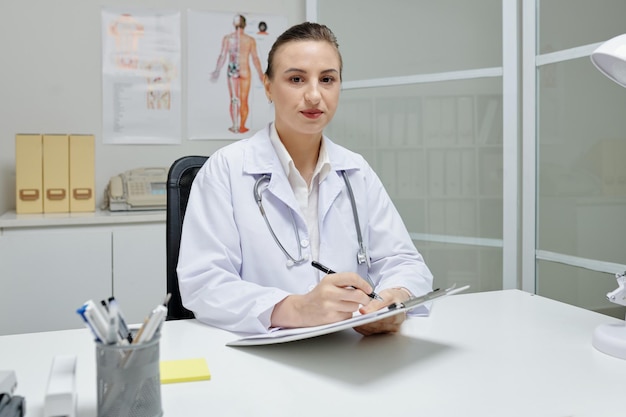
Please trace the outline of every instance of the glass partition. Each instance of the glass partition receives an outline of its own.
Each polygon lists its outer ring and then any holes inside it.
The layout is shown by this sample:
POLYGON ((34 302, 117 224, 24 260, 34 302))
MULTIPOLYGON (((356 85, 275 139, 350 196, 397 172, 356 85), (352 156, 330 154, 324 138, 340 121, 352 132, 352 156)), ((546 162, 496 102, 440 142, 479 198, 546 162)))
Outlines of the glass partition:
POLYGON ((501 79, 493 78, 350 90, 343 91, 338 111, 325 133, 333 140, 363 155, 377 172, 403 218, 407 227, 435 273, 437 285, 442 286, 450 280, 459 284, 472 282, 472 290, 502 288, 502 249, 484 248, 480 239, 502 240, 503 179, 502 174, 502 108, 501 79), (429 244, 434 235, 444 242, 429 244), (466 244, 453 244, 459 240, 465 239, 466 244))
POLYGON ((543 66, 538 71, 538 93, 539 129, 537 162, 538 184, 538 249, 622 264, 626 259, 626 185, 626 116, 626 90, 602 76, 593 66, 589 59, 584 58, 543 66))
MULTIPOLYGON (((571 57, 562 52, 562 57, 538 66, 537 70, 536 207, 536 248, 538 252, 536 263, 536 286, 538 294, 597 311, 624 316, 624 311, 605 299, 606 293, 618 287, 614 275, 619 264, 626 264, 626 165, 623 160, 626 155, 626 90, 602 75, 592 64, 587 54, 582 57, 571 57)), ((626 32, 626 1, 577 2, 546 0, 538 2, 538 24, 537 43, 541 54, 563 49, 582 48, 626 32)))
POLYGON ((382 3, 377 0, 318 0, 318 21, 329 26, 337 36, 345 63, 344 80, 355 80, 453 71, 482 68, 502 66, 502 9, 501 0, 476 0, 472 1, 456 0, 423 1, 389 0, 382 3))
POLYGON ((626 4, 623 0, 603 0, 583 1, 561 0, 544 0, 537 1, 538 15, 538 27, 537 31, 538 41, 538 54, 544 54, 600 42, 626 32, 624 21, 626 16, 625 12, 626 4))
POLYGON ((617 288, 616 281, 613 275, 589 270, 558 263, 538 260, 537 265, 537 275, 542 278, 538 281, 537 294, 547 297, 612 316, 623 320, 626 313, 626 307, 609 302, 606 298, 607 293, 617 288))
MULTIPOLYGON (((317 0, 317 21, 329 26, 337 35, 344 62, 344 87, 338 112, 325 132, 335 141, 363 155, 377 172, 403 218, 415 243, 434 273, 436 286, 471 284, 471 292, 503 288, 504 230, 512 230, 507 241, 516 246, 515 224, 504 226, 504 197, 505 181, 503 161, 504 116, 512 101, 503 101, 503 15, 515 16, 516 8, 511 2, 506 9, 502 0, 480 0, 469 2, 462 0, 422 1, 390 0, 384 3, 374 0, 317 0)), ((508 137, 515 141, 517 130, 512 124, 508 137)), ((515 185, 517 179, 514 172, 510 178, 515 185)))

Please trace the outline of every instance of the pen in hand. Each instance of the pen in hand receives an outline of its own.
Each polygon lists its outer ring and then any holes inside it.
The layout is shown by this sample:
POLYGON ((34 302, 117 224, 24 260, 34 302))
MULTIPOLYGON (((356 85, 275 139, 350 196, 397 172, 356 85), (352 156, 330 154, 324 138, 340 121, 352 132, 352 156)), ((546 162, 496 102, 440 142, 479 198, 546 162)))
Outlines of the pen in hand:
MULTIPOLYGON (((313 267, 327 274, 333 274, 336 272, 331 269, 323 265, 316 261, 312 261, 311 264, 313 267)), ((382 301, 384 301, 382 297, 381 297, 372 290, 371 294, 367 294, 370 298, 382 301)), ((373 289, 375 287, 370 283, 373 289)))

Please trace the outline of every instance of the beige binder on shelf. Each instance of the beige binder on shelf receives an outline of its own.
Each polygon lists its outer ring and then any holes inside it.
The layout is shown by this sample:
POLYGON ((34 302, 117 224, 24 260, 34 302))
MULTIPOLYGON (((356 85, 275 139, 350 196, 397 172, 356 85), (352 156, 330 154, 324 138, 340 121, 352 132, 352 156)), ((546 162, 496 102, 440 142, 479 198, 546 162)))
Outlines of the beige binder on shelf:
POLYGON ((16 134, 15 138, 16 160, 16 214, 43 213, 42 182, 42 134, 16 134))
POLYGON ((43 134, 43 176, 44 200, 43 205, 44 213, 65 213, 69 212, 69 144, 68 135, 62 134, 43 134))
POLYGON ((95 211, 95 140, 93 135, 83 134, 70 134, 69 139, 69 198, 70 212, 91 212, 95 211))

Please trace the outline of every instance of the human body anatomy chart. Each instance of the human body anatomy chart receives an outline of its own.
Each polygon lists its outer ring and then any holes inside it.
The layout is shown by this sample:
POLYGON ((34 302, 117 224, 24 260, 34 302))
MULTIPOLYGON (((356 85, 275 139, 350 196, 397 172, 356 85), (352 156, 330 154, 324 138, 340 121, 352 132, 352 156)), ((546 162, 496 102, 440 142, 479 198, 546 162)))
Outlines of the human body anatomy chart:
POLYGON ((102 9, 102 77, 103 99, 103 142, 114 144, 173 144, 180 143, 182 134, 181 125, 181 84, 180 71, 181 65, 180 12, 176 11, 122 10, 102 9))
POLYGON ((273 115, 271 106, 266 99, 262 82, 269 51, 276 37, 286 29, 286 17, 246 13, 223 13, 188 11, 188 88, 187 123, 189 139, 235 139, 249 136, 249 132, 253 132, 261 128, 272 119, 273 115))

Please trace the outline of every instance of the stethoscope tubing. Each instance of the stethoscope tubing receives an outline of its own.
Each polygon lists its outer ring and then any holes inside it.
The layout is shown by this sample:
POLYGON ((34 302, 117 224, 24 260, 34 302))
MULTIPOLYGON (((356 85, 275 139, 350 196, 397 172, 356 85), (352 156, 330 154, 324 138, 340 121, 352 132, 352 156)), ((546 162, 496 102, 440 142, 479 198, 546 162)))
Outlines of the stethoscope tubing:
MULTIPOLYGON (((298 257, 296 258, 291 255, 282 244, 276 235, 269 221, 262 204, 262 197, 259 188, 263 182, 269 182, 272 177, 268 174, 262 174, 255 182, 253 190, 254 197, 266 225, 270 233, 277 245, 288 259, 288 266, 301 264, 308 261, 308 256, 302 256, 302 252, 299 233, 293 212, 290 209, 292 224, 296 238, 298 251, 298 257)), ((366 248, 364 244, 360 227, 360 223, 354 195, 348 176, 345 170, 340 170, 347 188, 350 201, 356 230, 359 249, 357 253, 357 260, 358 264, 366 263, 369 269, 370 265, 370 260, 366 248)))
POLYGON ((293 229, 297 240, 298 258, 294 258, 286 249, 282 244, 276 235, 271 225, 262 205, 262 198, 259 189, 262 182, 269 182, 271 178, 269 174, 264 174, 256 180, 254 187, 254 196, 266 225, 275 242, 290 262, 296 265, 306 262, 308 258, 302 256, 302 252, 299 234, 293 213, 290 211, 293 229))

